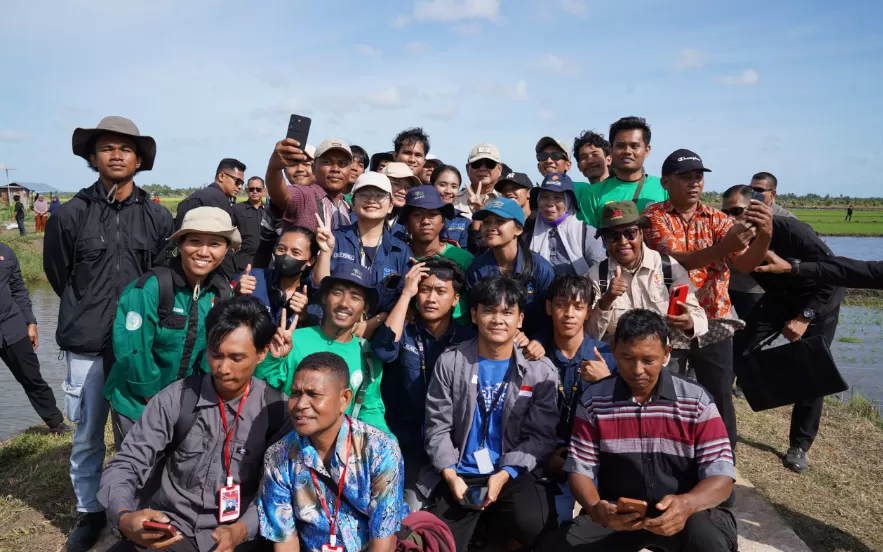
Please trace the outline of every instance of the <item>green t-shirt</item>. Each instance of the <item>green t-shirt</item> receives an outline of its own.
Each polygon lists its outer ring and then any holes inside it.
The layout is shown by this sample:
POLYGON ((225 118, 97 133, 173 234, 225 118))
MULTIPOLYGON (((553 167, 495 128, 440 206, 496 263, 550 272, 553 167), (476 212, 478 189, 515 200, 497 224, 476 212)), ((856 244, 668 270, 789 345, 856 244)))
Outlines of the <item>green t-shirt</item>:
POLYGON ((293 350, 285 359, 277 359, 268 354, 264 362, 258 365, 254 375, 287 394, 290 393, 292 381, 296 370, 302 360, 310 354, 321 352, 329 352, 337 354, 346 361, 350 374, 350 386, 355 397, 346 413, 351 416, 360 385, 365 387, 365 397, 357 419, 390 433, 385 421, 385 409, 382 401, 380 389, 383 364, 371 353, 374 377, 372 381, 368 367, 364 366, 361 341, 354 336, 348 343, 340 343, 325 336, 319 326, 297 329, 292 336, 293 350))
MULTIPOLYGON (((610 202, 617 201, 632 201, 637 187, 637 182, 626 182, 613 176, 595 185, 587 185, 581 188, 581 193, 577 191, 577 196, 585 221, 596 228, 600 226, 601 213, 603 206, 610 202)), ((638 210, 642 212, 650 204, 667 200, 669 195, 662 186, 659 177, 648 175, 642 188, 637 202, 638 210)))
MULTIPOLYGON (((444 244, 445 248, 440 256, 456 263, 466 273, 474 260, 474 256, 466 250, 450 244, 444 244)), ((465 288, 461 293, 460 301, 454 306, 453 319, 458 323, 467 325, 471 323, 468 299, 465 288)), ((424 259, 416 259, 420 261, 424 259)))

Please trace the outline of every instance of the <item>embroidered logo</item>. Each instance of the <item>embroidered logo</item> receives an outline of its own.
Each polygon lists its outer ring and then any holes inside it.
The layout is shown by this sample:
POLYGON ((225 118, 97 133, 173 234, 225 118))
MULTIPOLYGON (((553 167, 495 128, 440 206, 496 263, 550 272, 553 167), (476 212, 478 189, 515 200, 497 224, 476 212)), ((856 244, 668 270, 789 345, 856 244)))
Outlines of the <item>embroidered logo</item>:
POLYGON ((362 370, 357 370, 352 373, 350 383, 351 387, 356 389, 360 387, 364 379, 364 376, 362 370))
POLYGON ((130 331, 135 331, 139 329, 142 325, 142 319, 141 315, 133 311, 129 311, 126 316, 126 329, 130 331))

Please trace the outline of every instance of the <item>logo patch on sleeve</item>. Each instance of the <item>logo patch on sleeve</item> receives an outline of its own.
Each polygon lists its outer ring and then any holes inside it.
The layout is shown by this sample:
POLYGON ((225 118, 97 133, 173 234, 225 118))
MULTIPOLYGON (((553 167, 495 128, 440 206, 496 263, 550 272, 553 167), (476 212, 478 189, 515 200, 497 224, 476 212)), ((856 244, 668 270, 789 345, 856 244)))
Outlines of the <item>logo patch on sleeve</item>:
POLYGON ((129 311, 126 316, 126 329, 130 331, 135 331, 139 329, 142 325, 142 319, 141 315, 133 311, 129 311))

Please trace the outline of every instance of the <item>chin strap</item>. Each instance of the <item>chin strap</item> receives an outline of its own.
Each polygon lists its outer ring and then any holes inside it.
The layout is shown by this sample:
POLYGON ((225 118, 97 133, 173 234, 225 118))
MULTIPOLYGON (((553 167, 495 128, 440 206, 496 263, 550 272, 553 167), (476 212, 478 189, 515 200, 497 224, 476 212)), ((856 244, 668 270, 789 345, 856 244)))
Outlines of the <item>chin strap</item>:
POLYGON ((115 195, 118 189, 118 183, 114 183, 114 184, 108 193, 106 197, 107 202, 111 204, 113 204, 116 200, 115 195))

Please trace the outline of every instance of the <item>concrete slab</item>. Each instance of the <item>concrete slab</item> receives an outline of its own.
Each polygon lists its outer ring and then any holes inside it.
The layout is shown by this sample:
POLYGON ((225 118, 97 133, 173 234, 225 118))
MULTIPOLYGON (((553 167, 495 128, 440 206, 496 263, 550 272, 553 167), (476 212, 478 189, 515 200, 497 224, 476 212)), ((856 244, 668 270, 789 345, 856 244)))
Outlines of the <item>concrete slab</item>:
POLYGON ((738 479, 735 486, 736 496, 735 506, 733 512, 737 520, 739 537, 739 551, 744 552, 812 552, 807 546, 782 519, 771 504, 763 497, 751 483, 737 475, 738 479))

